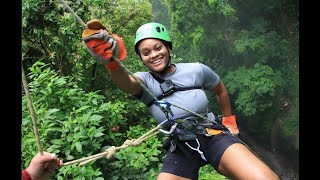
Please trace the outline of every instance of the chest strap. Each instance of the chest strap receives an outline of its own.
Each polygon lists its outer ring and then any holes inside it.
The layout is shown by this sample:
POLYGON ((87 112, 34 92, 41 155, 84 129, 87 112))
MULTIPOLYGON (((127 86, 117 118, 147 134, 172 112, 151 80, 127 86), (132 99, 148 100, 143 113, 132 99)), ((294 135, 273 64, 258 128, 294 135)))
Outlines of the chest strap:
MULTIPOLYGON (((164 93, 158 96, 157 99, 160 100, 168 96, 169 96, 175 92, 179 91, 183 91, 195 89, 201 89, 201 87, 200 86, 190 87, 177 87, 177 86, 173 84, 174 87, 173 88, 171 91, 164 93)), ((149 72, 153 77, 155 79, 161 84, 165 82, 165 80, 155 74, 151 72, 149 72)), ((154 104, 155 100, 154 99, 146 105, 148 106, 146 107, 149 107, 154 104)))

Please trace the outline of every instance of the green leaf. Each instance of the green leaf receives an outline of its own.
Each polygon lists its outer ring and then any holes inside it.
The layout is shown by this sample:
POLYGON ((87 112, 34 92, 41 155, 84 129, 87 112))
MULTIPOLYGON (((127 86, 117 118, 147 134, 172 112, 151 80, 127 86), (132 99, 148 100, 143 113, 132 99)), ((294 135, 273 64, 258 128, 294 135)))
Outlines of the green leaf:
POLYGON ((81 153, 82 153, 82 144, 80 142, 76 142, 75 144, 76 148, 77 151, 81 153))
POLYGON ((94 133, 94 137, 99 137, 104 135, 104 134, 100 132, 95 134, 94 133))
POLYGON ((155 162, 159 161, 159 158, 155 157, 149 157, 150 162, 151 161, 155 161, 155 162))
POLYGON ((96 178, 93 180, 104 180, 104 178, 100 177, 96 178))
POLYGON ((75 157, 71 155, 67 155, 66 159, 69 160, 73 160, 74 158, 75 157))
POLYGON ((89 120, 96 121, 101 120, 103 117, 104 116, 98 115, 92 115, 89 120))

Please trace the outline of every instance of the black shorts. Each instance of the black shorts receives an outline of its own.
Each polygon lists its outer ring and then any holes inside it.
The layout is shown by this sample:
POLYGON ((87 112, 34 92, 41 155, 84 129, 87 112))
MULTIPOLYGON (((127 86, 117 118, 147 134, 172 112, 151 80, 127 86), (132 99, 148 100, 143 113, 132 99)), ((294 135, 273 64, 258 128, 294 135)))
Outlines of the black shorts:
MULTIPOLYGON (((242 143, 238 138, 228 134, 222 133, 221 134, 210 137, 203 136, 204 146, 207 147, 200 146, 200 150, 205 153, 205 158, 208 160, 206 161, 203 160, 198 152, 188 147, 184 142, 180 143, 184 148, 185 150, 189 152, 189 156, 184 153, 178 146, 174 152, 170 152, 168 151, 167 155, 163 161, 162 172, 173 174, 181 177, 188 178, 194 180, 198 180, 198 174, 200 167, 209 164, 213 166, 215 170, 218 170, 219 163, 222 156, 225 150, 231 145, 235 143, 242 143), (206 151, 203 149, 206 148, 206 151)), ((192 147, 197 148, 198 146, 196 140, 190 140, 192 141, 187 141, 192 147)))

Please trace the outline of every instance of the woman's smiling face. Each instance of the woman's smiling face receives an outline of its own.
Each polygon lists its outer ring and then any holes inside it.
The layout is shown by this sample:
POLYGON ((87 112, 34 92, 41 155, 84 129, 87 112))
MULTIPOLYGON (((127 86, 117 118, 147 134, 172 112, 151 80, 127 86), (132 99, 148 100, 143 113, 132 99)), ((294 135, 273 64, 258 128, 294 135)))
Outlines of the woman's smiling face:
POLYGON ((139 49, 141 58, 143 62, 151 71, 156 72, 162 72, 168 64, 169 58, 169 51, 168 49, 162 41, 157 39, 153 39, 149 38, 151 39, 145 39, 140 42, 138 48, 139 49))

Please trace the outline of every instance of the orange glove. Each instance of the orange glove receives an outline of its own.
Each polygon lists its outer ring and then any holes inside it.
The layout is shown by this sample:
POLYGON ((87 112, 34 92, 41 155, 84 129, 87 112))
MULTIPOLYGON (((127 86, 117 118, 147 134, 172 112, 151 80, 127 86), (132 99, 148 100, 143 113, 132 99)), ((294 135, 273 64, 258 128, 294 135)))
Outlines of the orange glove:
POLYGON ((239 130, 237 126, 236 120, 236 116, 234 115, 230 115, 232 116, 223 116, 222 120, 222 124, 229 129, 230 133, 233 135, 237 135, 239 134, 239 130))
POLYGON ((116 58, 122 62, 125 58, 127 53, 126 50, 124 43, 123 38, 119 36, 116 34, 112 34, 103 26, 99 20, 94 19, 86 23, 88 28, 83 31, 82 35, 82 39, 85 43, 91 55, 95 57, 99 60, 104 64, 106 64, 106 66, 111 72, 119 67, 119 64, 111 58, 116 58))

